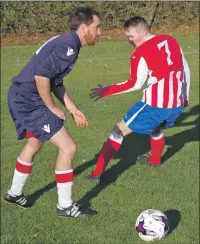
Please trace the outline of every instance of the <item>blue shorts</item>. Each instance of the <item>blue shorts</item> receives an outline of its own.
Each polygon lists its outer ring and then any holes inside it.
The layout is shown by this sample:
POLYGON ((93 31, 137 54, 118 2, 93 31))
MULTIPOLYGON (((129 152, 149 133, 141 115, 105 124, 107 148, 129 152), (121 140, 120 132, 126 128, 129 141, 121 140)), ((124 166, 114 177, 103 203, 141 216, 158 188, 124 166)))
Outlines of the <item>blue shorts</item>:
POLYGON ((153 131, 164 122, 165 124, 165 128, 168 128, 173 126, 175 121, 176 121, 177 117, 179 117, 182 110, 184 106, 182 106, 175 108, 163 108, 153 107, 140 101, 135 104, 127 113, 124 118, 124 121, 129 129, 130 129, 134 132, 141 134, 152 134, 153 131))
POLYGON ((9 111, 15 125, 18 136, 18 141, 26 137, 26 132, 29 131, 42 143, 47 140, 48 140, 55 134, 63 127, 63 121, 50 111, 46 106, 39 95, 31 93, 25 92, 22 90, 20 86, 16 85, 12 85, 8 91, 8 101, 9 111))

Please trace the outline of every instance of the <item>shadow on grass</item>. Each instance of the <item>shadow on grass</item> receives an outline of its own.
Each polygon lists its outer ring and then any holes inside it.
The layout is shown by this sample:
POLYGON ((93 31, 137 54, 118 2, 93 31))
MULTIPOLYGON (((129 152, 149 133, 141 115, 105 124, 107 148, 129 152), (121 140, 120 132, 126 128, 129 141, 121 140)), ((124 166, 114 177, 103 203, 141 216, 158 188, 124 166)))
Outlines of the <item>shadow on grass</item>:
POLYGON ((56 182, 54 181, 50 183, 43 187, 38 190, 36 190, 33 194, 29 195, 27 195, 28 200, 31 206, 33 206, 39 197, 40 197, 46 192, 47 192, 52 189, 56 187, 56 182))
MULTIPOLYGON (((83 198, 79 200, 80 203, 84 205, 89 207, 91 199, 95 197, 103 190, 116 181, 118 177, 131 167, 136 163, 138 154, 143 154, 147 151, 149 143, 148 142, 148 136, 132 134, 126 137, 119 151, 114 158, 119 159, 119 161, 114 165, 110 168, 106 170, 101 178, 101 182, 95 186, 85 194, 83 198)), ((109 163, 112 164, 112 162, 109 163)))
POLYGON ((192 116, 199 115, 200 109, 200 107, 198 106, 196 106, 192 108, 187 112, 183 113, 177 120, 176 127, 185 126, 193 126, 193 127, 189 129, 185 129, 185 130, 178 133, 174 135, 166 137, 166 139, 165 144, 169 146, 168 149, 163 156, 163 161, 165 164, 165 161, 174 156, 174 154, 181 150, 185 145, 187 143, 198 141, 199 141, 200 137, 199 124, 199 116, 193 121, 189 122, 184 122, 185 119, 187 119, 187 117, 192 116))
POLYGON ((169 210, 164 212, 164 213, 167 217, 169 222, 169 230, 168 235, 172 233, 177 227, 180 221, 181 217, 181 212, 177 210, 172 209, 174 210, 169 210))
MULTIPOLYGON (((137 156, 141 154, 145 154, 149 149, 149 136, 136 134, 133 133, 127 136, 124 140, 122 145, 120 149, 114 158, 119 160, 119 162, 110 168, 106 170, 102 178, 101 183, 95 186, 84 195, 82 199, 79 200, 80 203, 90 207, 90 201, 95 197, 103 190, 116 181, 119 176, 136 163, 137 156)), ((167 159, 171 158, 176 153, 183 148, 185 144, 190 142, 199 141, 199 117, 191 122, 183 122, 190 116, 194 116, 199 114, 199 106, 194 106, 188 111, 183 113, 177 120, 175 125, 176 127, 185 126, 195 126, 190 129, 185 130, 172 136, 167 137, 165 144, 170 146, 170 148, 163 156, 163 162, 165 163, 167 159)), ((56 182, 54 181, 30 195, 29 196, 30 201, 34 204, 41 195, 55 187, 56 187, 56 182)), ((95 164, 97 160, 98 153, 93 159, 77 167, 74 171, 74 175, 76 176, 80 174, 95 164)), ((112 162, 109 163, 112 164, 112 162)))
MULTIPOLYGON (((106 171, 105 172, 104 176, 103 176, 101 184, 96 185, 93 189, 86 194, 79 202, 89 207, 91 199, 100 193, 100 191, 104 189, 111 184, 116 181, 117 178, 130 167, 135 163, 137 158, 138 154, 142 154, 146 152, 148 148, 148 136, 133 134, 131 134, 125 138, 123 144, 118 152, 114 158, 119 159, 119 162, 106 171), (146 139, 143 138, 146 137, 146 139)), ((44 187, 36 191, 32 194, 28 196, 29 200, 32 205, 36 202, 38 198, 48 191, 57 186, 55 180, 44 187)), ((92 166, 95 165, 98 155, 95 155, 95 158, 77 167, 74 171, 74 175, 76 176, 80 174, 92 166)), ((112 162, 109 163, 112 164, 112 162)))

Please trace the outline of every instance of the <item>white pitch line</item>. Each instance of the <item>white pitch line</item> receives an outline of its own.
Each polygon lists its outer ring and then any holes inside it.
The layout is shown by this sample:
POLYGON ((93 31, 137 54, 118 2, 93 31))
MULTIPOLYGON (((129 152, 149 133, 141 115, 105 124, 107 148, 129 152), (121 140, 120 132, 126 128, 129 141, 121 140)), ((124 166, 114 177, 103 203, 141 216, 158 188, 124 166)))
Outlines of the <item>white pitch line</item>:
MULTIPOLYGON (((103 58, 90 59, 80 60, 77 61, 80 62, 85 62, 100 61, 110 60, 123 59, 127 59, 128 61, 129 57, 128 56, 124 57, 126 56, 121 56, 117 57, 103 58)), ((184 54, 199 54, 199 52, 195 51, 193 52, 184 52, 184 54)), ((25 64, 18 63, 20 64, 16 64, 16 66, 20 66, 25 64)))
MULTIPOLYGON (((83 62, 98 61, 112 60, 119 59, 127 59, 128 61, 128 57, 126 56, 127 57, 123 56, 123 58, 121 55, 120 57, 116 57, 106 58, 102 58, 92 59, 78 60, 78 62, 83 62)), ((198 52, 194 51, 196 52, 184 52, 184 54, 198 54, 198 52)))

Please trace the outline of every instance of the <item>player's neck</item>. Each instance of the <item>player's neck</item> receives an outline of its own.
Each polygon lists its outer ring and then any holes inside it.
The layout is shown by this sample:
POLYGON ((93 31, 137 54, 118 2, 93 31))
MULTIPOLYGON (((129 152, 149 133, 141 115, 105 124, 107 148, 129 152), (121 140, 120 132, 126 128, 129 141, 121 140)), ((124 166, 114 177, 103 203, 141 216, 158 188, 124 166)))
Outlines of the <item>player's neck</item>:
POLYGON ((145 36, 144 41, 144 42, 154 37, 156 35, 151 34, 153 33, 149 33, 145 36))
POLYGON ((137 48, 143 44, 150 39, 154 37, 155 36, 150 33, 148 33, 144 36, 142 37, 144 38, 142 38, 140 43, 137 43, 136 48, 137 48))
POLYGON ((81 46, 82 47, 86 45, 85 41, 84 40, 83 35, 78 31, 76 31, 76 33, 78 36, 80 40, 81 46))

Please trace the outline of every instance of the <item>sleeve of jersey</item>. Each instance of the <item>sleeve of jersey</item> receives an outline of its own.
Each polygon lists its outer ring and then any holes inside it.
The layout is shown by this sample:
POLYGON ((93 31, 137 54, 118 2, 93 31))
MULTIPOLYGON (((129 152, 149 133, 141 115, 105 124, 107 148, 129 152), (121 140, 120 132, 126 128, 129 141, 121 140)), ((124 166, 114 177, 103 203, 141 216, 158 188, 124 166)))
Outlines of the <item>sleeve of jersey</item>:
POLYGON ((131 56, 130 67, 130 79, 124 82, 115 84, 105 87, 105 91, 103 97, 105 97, 111 95, 124 93, 138 90, 142 87, 145 82, 147 78, 148 73, 148 69, 147 64, 144 58, 142 57, 138 58, 133 56, 132 58, 131 56))
MULTIPOLYGON (((70 64, 72 64, 76 55, 76 51, 75 53, 74 51, 68 54, 66 48, 58 47, 56 47, 52 52, 40 66, 36 71, 36 75, 37 75, 51 79, 55 78, 57 75, 61 74, 68 68, 70 64)), ((68 47, 72 50, 74 50, 73 47, 68 47)))
POLYGON ((183 51, 182 54, 182 59, 184 71, 183 82, 183 96, 185 101, 189 101, 189 97, 190 81, 190 69, 188 64, 184 56, 183 51))

